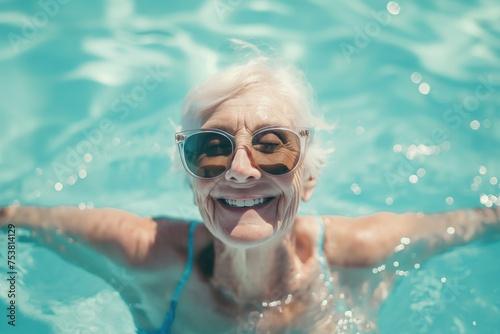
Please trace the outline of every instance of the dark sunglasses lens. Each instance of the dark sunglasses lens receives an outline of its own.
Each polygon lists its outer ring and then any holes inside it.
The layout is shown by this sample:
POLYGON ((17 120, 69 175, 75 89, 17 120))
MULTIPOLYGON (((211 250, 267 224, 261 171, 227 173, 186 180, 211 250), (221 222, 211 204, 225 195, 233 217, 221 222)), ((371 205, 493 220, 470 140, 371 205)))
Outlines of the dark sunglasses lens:
POLYGON ((255 134, 252 140, 252 154, 260 169, 269 174, 276 175, 282 175, 288 173, 296 167, 300 158, 300 139, 296 133, 292 131, 284 129, 268 129, 255 134))
POLYGON ((233 151, 232 144, 229 138, 219 133, 213 132, 201 132, 190 136, 184 141, 184 153, 186 164, 189 170, 198 177, 209 178, 217 177, 226 171, 232 151, 233 151))

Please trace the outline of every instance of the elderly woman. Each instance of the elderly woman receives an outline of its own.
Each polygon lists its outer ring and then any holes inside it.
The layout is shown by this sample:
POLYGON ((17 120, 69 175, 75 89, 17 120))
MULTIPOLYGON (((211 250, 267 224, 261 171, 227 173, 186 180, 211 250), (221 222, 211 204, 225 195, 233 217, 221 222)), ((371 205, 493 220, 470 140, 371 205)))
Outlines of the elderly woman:
POLYGON ((192 91, 186 99, 181 131, 174 136, 204 223, 167 218, 143 218, 130 213, 112 209, 81 210, 74 208, 7 207, 0 211, 1 225, 30 228, 39 243, 59 251, 69 259, 116 285, 124 277, 114 277, 103 264, 104 257, 88 257, 88 246, 122 265, 127 277, 133 277, 120 293, 130 309, 140 333, 325 333, 357 331, 376 332, 374 317, 394 274, 388 267, 378 278, 352 277, 347 280, 341 267, 375 266, 392 256, 391 261, 398 260, 400 271, 447 246, 464 243, 490 231, 499 232, 500 209, 480 209, 430 215, 381 213, 366 217, 348 218, 335 216, 301 217, 296 215, 300 200, 309 201, 317 182, 324 154, 312 131, 318 121, 313 117, 311 91, 300 72, 287 66, 272 63, 269 59, 257 58, 245 64, 228 68, 192 91), (368 306, 355 305, 355 294, 367 294, 368 306))

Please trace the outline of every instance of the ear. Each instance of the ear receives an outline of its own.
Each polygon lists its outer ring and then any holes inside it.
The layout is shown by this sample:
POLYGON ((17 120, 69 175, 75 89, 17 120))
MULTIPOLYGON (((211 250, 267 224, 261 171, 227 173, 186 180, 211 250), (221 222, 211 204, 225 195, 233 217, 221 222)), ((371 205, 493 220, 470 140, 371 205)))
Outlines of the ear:
POLYGON ((314 191, 315 187, 317 183, 317 178, 311 176, 303 183, 302 188, 303 186, 301 198, 304 202, 309 200, 311 197, 314 191))

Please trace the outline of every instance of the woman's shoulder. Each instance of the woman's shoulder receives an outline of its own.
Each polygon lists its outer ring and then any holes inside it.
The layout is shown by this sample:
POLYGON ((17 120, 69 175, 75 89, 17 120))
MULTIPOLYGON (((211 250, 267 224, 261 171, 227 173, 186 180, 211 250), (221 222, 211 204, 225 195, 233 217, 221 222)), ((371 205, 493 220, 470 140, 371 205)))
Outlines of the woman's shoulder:
POLYGON ((296 218, 295 223, 295 230, 297 235, 297 239, 302 241, 303 245, 308 239, 311 244, 323 246, 322 251, 325 255, 329 264, 334 265, 343 266, 353 264, 351 260, 352 256, 360 250, 358 239, 359 232, 362 231, 360 222, 364 219, 341 216, 301 216, 296 218))
POLYGON ((159 255, 171 252, 174 252, 180 254, 184 257, 187 253, 188 250, 191 244, 195 254, 197 254, 208 246, 213 243, 213 236, 202 222, 185 220, 166 217, 156 217, 152 218, 156 225, 154 248, 154 252, 159 255), (190 230, 192 232, 192 236, 190 239, 190 230))

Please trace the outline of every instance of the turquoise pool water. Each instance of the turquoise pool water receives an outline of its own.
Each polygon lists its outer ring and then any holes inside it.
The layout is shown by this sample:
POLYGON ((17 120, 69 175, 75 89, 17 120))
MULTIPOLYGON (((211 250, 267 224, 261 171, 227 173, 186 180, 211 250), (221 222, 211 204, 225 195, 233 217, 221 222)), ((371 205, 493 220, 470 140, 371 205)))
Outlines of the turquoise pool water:
MULTIPOLYGON (((456 3, 452 1, 382 1, 335 3, 325 0, 301 2, 233 0, 136 2, 128 0, 88 1, 66 0, 14 1, 0 1, 0 204, 73 205, 84 207, 119 207, 139 214, 199 218, 190 191, 173 165, 173 137, 183 96, 194 83, 216 71, 217 66, 234 56, 228 50, 227 39, 235 37, 271 47, 304 70, 317 93, 318 107, 328 122, 337 124, 334 134, 320 134, 320 139, 333 141, 335 148, 313 200, 302 206, 301 213, 359 215, 383 210, 436 212, 475 207, 500 205, 500 7, 495 0, 456 3)), ((399 280, 379 315, 381 333, 500 333, 499 242, 476 243, 437 255, 399 280)), ((0 323, 0 333, 134 333, 134 326, 126 305, 105 282, 65 262, 47 250, 18 241, 18 308, 16 328, 8 327, 3 314, 0 323)), ((0 252, 2 272, 7 251, 2 240, 0 252)), ((5 309, 8 302, 5 292, 0 293, 0 309, 5 309)), ((0 291, 8 291, 5 279, 0 280, 0 291)))

